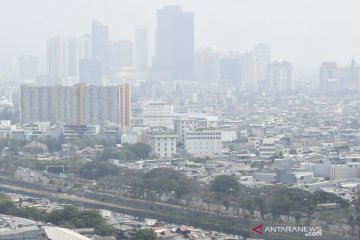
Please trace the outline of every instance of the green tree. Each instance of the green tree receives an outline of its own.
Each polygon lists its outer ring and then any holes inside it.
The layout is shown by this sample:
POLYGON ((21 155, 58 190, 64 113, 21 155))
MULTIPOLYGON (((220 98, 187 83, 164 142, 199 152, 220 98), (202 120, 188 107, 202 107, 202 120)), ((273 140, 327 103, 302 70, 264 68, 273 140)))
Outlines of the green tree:
POLYGON ((177 196, 179 196, 190 193, 196 186, 183 175, 180 173, 174 170, 166 168, 156 168, 146 173, 143 179, 143 184, 146 189, 151 190, 158 192, 160 198, 162 193, 166 193, 175 192, 177 196))
POLYGON ((219 192, 229 194, 236 194, 240 191, 240 187, 241 187, 237 180, 234 176, 224 175, 219 175, 221 176, 216 176, 212 182, 210 187, 211 191, 215 192, 219 192))
POLYGON ((98 179, 107 176, 115 176, 119 174, 119 168, 111 163, 95 161, 91 161, 93 162, 89 162, 84 165, 79 169, 79 173, 81 178, 92 179, 98 179))
POLYGON ((150 154, 152 150, 151 146, 149 144, 141 143, 134 143, 136 144, 131 144, 127 146, 125 146, 127 149, 133 153, 135 158, 138 159, 148 159, 150 154))
POLYGON ((297 154, 297 151, 294 149, 290 149, 289 152, 289 154, 293 155, 297 154))
POLYGON ((136 232, 133 238, 131 239, 134 240, 156 240, 157 238, 157 236, 155 232, 151 229, 141 229, 137 231, 136 232))

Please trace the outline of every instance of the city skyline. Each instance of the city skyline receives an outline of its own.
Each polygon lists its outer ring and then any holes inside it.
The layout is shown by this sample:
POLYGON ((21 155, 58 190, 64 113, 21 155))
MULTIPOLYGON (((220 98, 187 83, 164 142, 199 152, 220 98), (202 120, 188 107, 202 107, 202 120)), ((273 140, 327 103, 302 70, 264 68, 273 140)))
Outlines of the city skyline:
POLYGON ((1 1, 0 6, 1 16, 0 27, 8 33, 2 37, 3 47, 0 51, 0 59, 11 58, 14 70, 19 56, 24 55, 39 56, 42 73, 44 69, 45 44, 48 39, 55 36, 70 38, 80 36, 91 31, 90 22, 95 19, 109 26, 110 30, 110 40, 128 39, 134 42, 134 30, 137 25, 147 25, 148 29, 149 49, 149 59, 154 55, 154 34, 156 23, 156 11, 164 6, 171 5, 182 5, 185 11, 194 12, 195 20, 195 49, 209 46, 215 51, 224 51, 237 50, 241 52, 249 51, 254 44, 261 43, 271 44, 274 60, 286 60, 293 63, 300 72, 311 72, 318 74, 317 69, 323 61, 336 61, 342 64, 346 63, 352 58, 358 59, 360 55, 360 35, 355 31, 357 19, 356 10, 357 3, 353 1, 318 1, 314 3, 310 1, 294 1, 291 5, 282 0, 277 0, 270 3, 260 0, 250 2, 244 1, 230 1, 219 6, 214 2, 206 2, 206 8, 203 1, 154 1, 147 3, 140 1, 134 1, 130 3, 114 2, 108 5, 104 5, 99 1, 91 1, 86 6, 84 1, 78 1, 70 5, 63 1, 46 1, 38 0, 31 3, 16 1, 1 1), (344 29, 343 34, 337 36, 335 29, 344 29), (339 8, 348 14, 338 14, 339 8), (10 28, 7 24, 10 20, 13 23, 10 28), (328 11, 321 11, 324 5, 328 11), (36 9, 40 4, 42 9, 36 9), (21 39, 27 39, 26 44, 21 39), (144 7, 138 9, 139 4, 144 7))

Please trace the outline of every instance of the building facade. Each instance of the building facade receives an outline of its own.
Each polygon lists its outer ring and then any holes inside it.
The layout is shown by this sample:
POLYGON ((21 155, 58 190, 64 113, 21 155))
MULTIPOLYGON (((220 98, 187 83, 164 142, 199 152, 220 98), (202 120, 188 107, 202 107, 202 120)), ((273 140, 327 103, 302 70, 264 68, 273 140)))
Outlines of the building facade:
POLYGON ((46 122, 63 122, 70 125, 97 124, 102 124, 108 121, 119 124, 122 126, 130 126, 130 117, 131 111, 130 92, 129 85, 125 84, 117 86, 92 86, 88 84, 78 84, 74 86, 37 86, 21 85, 21 123, 46 122))
POLYGON ((168 104, 164 103, 146 103, 144 106, 143 113, 144 121, 144 125, 150 127, 165 127, 171 129, 175 128, 174 127, 174 122, 173 105, 168 104))
POLYGON ((222 148, 221 131, 216 129, 196 129, 190 130, 185 131, 185 138, 184 143, 186 152, 190 155, 194 157, 198 157, 202 158, 207 157, 216 157, 221 155, 222 148))
POLYGON ((147 134, 147 140, 148 144, 152 147, 152 154, 159 158, 169 158, 173 157, 176 153, 176 149, 177 135, 173 132, 168 130, 168 129, 161 127, 157 128, 152 128, 147 134))
POLYGON ((192 80, 194 72, 194 16, 192 12, 186 12, 179 6, 166 6, 157 11, 156 53, 154 65, 155 69, 160 71, 169 72, 174 80, 192 80))

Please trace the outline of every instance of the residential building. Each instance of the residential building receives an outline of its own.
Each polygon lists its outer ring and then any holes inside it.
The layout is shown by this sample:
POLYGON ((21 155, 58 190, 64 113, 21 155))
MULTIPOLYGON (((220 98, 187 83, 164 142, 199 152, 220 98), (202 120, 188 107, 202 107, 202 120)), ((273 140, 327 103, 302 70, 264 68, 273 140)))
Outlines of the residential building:
POLYGON ((135 30, 135 66, 137 70, 144 70, 148 69, 148 34, 147 27, 145 26, 137 26, 135 30))
POLYGON ((118 40, 120 41, 112 42, 110 44, 110 51, 109 55, 110 59, 109 61, 111 71, 118 71, 122 69, 122 68, 131 67, 133 66, 133 45, 131 41, 127 40, 118 40))
POLYGON ((207 157, 220 157, 222 149, 221 131, 217 129, 196 129, 192 130, 185 130, 184 144, 186 152, 190 155, 194 157, 198 157, 202 158, 207 157))
POLYGON ((276 62, 271 63, 268 68, 268 77, 267 82, 269 85, 269 92, 274 95, 284 93, 288 93, 292 90, 293 86, 293 75, 292 71, 293 67, 290 63, 285 61, 284 62, 280 62, 274 61, 276 62))
POLYGON ((19 78, 22 83, 28 83, 26 82, 34 83, 36 80, 39 74, 39 69, 38 58, 28 55, 26 56, 21 56, 19 59, 19 78))
POLYGON ((79 64, 80 68, 79 70, 80 74, 79 79, 81 84, 82 83, 86 83, 86 82, 96 86, 99 85, 101 85, 100 72, 100 64, 99 60, 93 59, 81 59, 79 64))
POLYGON ((265 82, 267 77, 267 69, 269 65, 271 62, 271 49, 270 45, 264 44, 256 44, 254 47, 254 54, 256 57, 257 78, 258 85, 259 84, 262 82, 265 82))
POLYGON ((173 157, 176 153, 176 147, 177 137, 176 133, 163 127, 154 127, 156 128, 151 128, 149 132, 147 134, 147 140, 148 144, 152 147, 152 154, 160 158, 169 158, 173 157))
POLYGON ((92 29, 91 33, 92 41, 92 57, 100 62, 100 69, 101 77, 107 75, 109 71, 109 27, 97 21, 93 20, 92 23, 92 29))
POLYGON ((173 105, 159 102, 153 102, 149 103, 146 103, 144 106, 143 111, 144 125, 150 127, 165 127, 171 129, 175 128, 174 127, 174 120, 173 105))
POLYGON ((107 121, 119 124, 123 127, 130 126, 130 119, 131 109, 129 85, 125 84, 116 86, 92 86, 84 83, 73 86, 56 86, 54 87, 21 85, 21 123, 46 122, 63 122, 70 125, 97 124, 102 124, 107 121))
POLYGON ((360 65, 353 60, 349 66, 339 66, 334 62, 323 62, 320 68, 320 88, 323 93, 335 93, 333 92, 342 93, 346 92, 349 93, 355 93, 359 92, 360 80, 360 65))

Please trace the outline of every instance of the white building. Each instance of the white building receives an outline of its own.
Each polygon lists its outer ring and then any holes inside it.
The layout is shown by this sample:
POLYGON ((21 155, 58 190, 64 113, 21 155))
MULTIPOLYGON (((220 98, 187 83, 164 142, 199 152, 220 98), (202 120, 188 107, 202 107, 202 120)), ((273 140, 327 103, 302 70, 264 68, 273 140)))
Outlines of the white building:
POLYGON ((24 137, 24 129, 20 129, 15 125, 11 124, 10 120, 1 120, 0 123, 0 138, 12 138, 23 139, 24 137))
POLYGON ((222 149, 221 130, 213 129, 195 129, 193 130, 189 130, 185 131, 184 144, 185 142, 185 148, 186 152, 194 157, 213 157, 220 156, 222 149))
POLYGON ((124 144, 124 143, 133 144, 137 143, 141 141, 141 137, 140 134, 134 131, 127 131, 121 135, 121 143, 124 144))
POLYGON ((293 75, 292 71, 293 67, 291 63, 285 62, 274 62, 269 65, 268 70, 268 78, 267 80, 269 85, 269 89, 271 94, 276 94, 290 92, 293 87, 293 75))
POLYGON ((177 117, 174 122, 175 130, 178 138, 178 142, 184 143, 185 141, 185 131, 197 129, 198 125, 198 120, 196 119, 187 118, 177 117))
POLYGON ((161 127, 157 128, 152 128, 147 134, 147 140, 148 144, 152 147, 152 154, 159 158, 169 158, 173 157, 176 153, 176 148, 177 136, 175 132, 169 131, 165 128, 161 127))
POLYGON ((236 129, 228 128, 222 128, 221 131, 221 137, 223 142, 231 142, 237 139, 237 133, 236 129))
POLYGON ((169 129, 173 129, 174 128, 174 124, 173 105, 168 104, 164 103, 146 103, 144 106, 143 110, 144 120, 144 125, 150 127, 164 127, 169 129))

